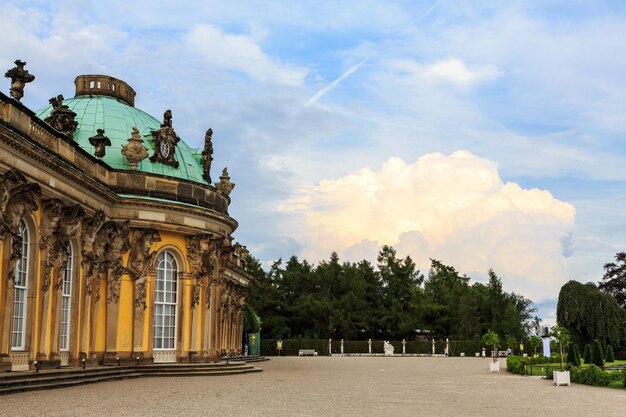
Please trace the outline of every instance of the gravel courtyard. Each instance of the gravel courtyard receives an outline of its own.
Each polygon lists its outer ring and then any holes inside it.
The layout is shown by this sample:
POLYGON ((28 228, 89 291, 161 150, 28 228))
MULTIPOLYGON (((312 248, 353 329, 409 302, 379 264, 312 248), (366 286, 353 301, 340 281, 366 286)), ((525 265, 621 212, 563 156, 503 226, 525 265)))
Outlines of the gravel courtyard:
POLYGON ((282 357, 255 364, 264 369, 263 373, 222 377, 146 378, 103 383, 72 388, 0 396, 0 416, 280 416, 284 417, 299 416, 495 416, 625 416, 626 391, 575 385, 568 387, 556 387, 536 377, 522 377, 506 373, 492 374, 488 373, 488 359, 470 358, 306 357, 282 357))

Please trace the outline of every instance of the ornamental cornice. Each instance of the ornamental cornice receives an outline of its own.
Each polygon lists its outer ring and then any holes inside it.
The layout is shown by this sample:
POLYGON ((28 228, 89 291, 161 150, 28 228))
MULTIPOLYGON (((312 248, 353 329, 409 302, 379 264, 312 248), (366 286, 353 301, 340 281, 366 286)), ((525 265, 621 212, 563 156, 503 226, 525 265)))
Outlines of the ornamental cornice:
POLYGON ((36 144, 1 123, 0 127, 6 128, 2 131, 3 142, 8 146, 40 167, 44 167, 59 175, 59 177, 67 180, 81 189, 89 192, 101 199, 110 205, 114 204, 119 197, 105 185, 83 173, 78 167, 48 149, 43 149, 40 145, 36 144))

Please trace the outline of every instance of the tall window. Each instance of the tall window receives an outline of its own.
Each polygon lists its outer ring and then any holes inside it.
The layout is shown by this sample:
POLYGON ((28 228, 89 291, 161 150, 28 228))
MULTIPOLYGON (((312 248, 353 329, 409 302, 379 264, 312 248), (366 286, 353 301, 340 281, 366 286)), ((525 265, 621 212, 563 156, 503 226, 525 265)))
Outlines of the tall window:
POLYGON ((176 317, 177 295, 177 265, 173 256, 168 252, 164 250, 157 259, 155 298, 154 335, 154 349, 175 349, 175 344, 176 317))
POLYGON ((22 239, 22 256, 17 260, 14 279, 13 324, 12 329, 11 348, 15 350, 21 350, 25 349, 25 329, 27 301, 27 287, 28 265, 29 249, 28 232, 27 227, 24 221, 20 221, 19 226, 19 233, 22 239))
POLYGON ((60 334, 60 351, 69 351, 70 329, 71 305, 72 267, 73 269, 73 254, 71 245, 69 245, 68 250, 69 257, 67 266, 64 272, 62 287, 60 334))

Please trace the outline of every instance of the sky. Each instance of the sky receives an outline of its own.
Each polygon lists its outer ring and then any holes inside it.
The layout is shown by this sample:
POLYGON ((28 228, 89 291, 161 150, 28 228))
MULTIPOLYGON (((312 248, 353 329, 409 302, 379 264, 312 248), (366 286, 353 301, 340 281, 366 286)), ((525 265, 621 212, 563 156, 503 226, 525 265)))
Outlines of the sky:
POLYGON ((32 109, 42 108, 53 95, 73 96, 75 75, 101 73, 125 80, 137 91, 136 106, 156 116, 171 108, 176 131, 191 147, 202 147, 205 129, 214 129, 214 177, 226 165, 235 184, 229 214, 240 222, 234 236, 265 264, 293 255, 315 262, 328 258, 335 250, 343 261, 374 260, 382 245, 393 245, 402 257, 410 255, 425 274, 433 257, 484 283, 490 267, 502 278, 504 288, 532 299, 546 323, 554 323, 558 290, 567 280, 599 281, 605 264, 626 247, 626 116, 626 3, 619 1, 392 1, 303 1, 187 2, 58 0, 53 2, 0 0, 0 68, 10 69, 17 58, 27 61, 27 69, 38 78, 27 87, 23 102, 32 109))

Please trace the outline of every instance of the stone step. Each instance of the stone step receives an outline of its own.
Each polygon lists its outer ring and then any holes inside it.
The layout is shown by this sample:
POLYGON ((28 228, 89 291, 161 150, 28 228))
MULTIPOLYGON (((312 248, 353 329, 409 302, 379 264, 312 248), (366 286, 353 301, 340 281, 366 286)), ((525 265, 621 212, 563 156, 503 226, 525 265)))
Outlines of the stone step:
POLYGON ((86 369, 73 369, 36 372, 20 372, 0 377, 0 395, 27 391, 60 388, 84 384, 139 377, 194 376, 207 376, 230 375, 258 372, 262 370, 244 362, 229 362, 230 363, 194 364, 161 364, 137 367, 117 366, 86 369))
POLYGON ((23 372, 13 372, 0 375, 0 386, 17 382, 23 380, 39 380, 59 378, 78 377, 86 376, 105 375, 115 373, 122 373, 133 372, 136 368, 121 367, 123 368, 88 368, 84 370, 80 369, 69 369, 62 371, 44 371, 37 373, 33 371, 23 372))
POLYGON ((43 382, 32 384, 24 385, 8 386, 0 388, 0 395, 10 394, 14 393, 30 391, 44 390, 69 387, 86 384, 110 381, 141 377, 143 375, 139 373, 123 373, 123 374, 104 376, 76 378, 72 378, 54 382, 43 382))
POLYGON ((262 368, 252 368, 247 369, 227 370, 219 370, 208 372, 203 371, 189 372, 163 372, 145 373, 141 376, 150 377, 175 377, 198 376, 214 376, 235 375, 240 374, 262 372, 262 368))

